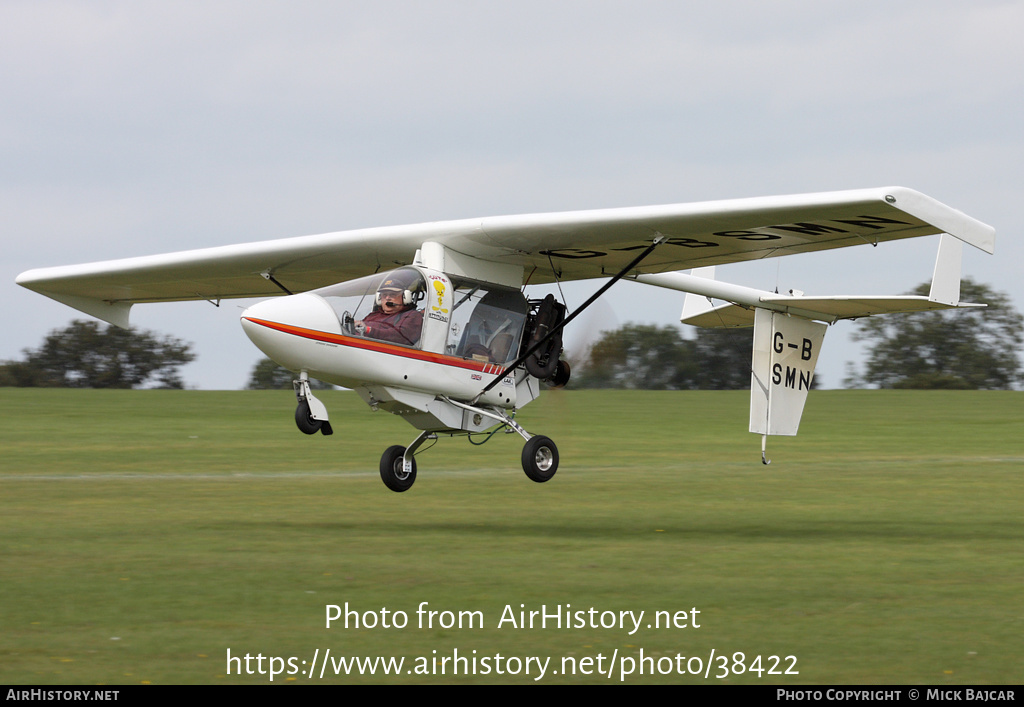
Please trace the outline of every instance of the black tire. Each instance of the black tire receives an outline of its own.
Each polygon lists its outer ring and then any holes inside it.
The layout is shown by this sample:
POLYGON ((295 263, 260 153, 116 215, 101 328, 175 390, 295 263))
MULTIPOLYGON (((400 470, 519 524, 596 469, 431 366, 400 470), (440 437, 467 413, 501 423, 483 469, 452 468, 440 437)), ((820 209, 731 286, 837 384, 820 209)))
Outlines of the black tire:
POLYGON ((522 465, 527 476, 535 482, 542 483, 551 479, 557 471, 559 460, 558 450, 554 443, 545 436, 534 436, 529 439, 522 450, 522 465))
POLYGON ((380 475, 383 482, 390 490, 397 492, 403 492, 411 488, 416 478, 416 464, 415 459, 412 460, 411 471, 407 474, 403 468, 403 460, 406 448, 398 445, 387 448, 382 456, 380 464, 380 475))
POLYGON ((313 418, 311 414, 310 407, 307 401, 303 400, 297 405, 295 416, 296 423, 299 430, 308 435, 314 434, 321 430, 323 422, 313 418))

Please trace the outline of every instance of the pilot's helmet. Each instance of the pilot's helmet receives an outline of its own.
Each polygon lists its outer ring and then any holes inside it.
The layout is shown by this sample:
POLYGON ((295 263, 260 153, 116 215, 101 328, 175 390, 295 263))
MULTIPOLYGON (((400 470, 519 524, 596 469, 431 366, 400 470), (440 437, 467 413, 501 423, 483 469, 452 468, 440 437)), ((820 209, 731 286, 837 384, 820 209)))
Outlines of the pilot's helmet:
POLYGON ((407 269, 400 269, 392 272, 385 278, 377 288, 376 303, 379 307, 381 303, 381 293, 385 291, 394 291, 402 293, 402 301, 404 305, 408 306, 423 298, 422 278, 415 270, 407 269))

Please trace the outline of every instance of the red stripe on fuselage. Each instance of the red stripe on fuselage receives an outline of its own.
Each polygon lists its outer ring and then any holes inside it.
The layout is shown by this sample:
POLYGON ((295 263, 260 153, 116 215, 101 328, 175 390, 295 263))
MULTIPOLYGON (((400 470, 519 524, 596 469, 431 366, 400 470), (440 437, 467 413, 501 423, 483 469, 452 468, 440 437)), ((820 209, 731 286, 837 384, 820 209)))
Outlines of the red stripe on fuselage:
POLYGON ((379 341, 336 334, 278 323, 267 320, 245 317, 246 320, 264 327, 302 338, 387 354, 397 356, 492 374, 500 373, 504 367, 493 364, 428 352, 379 341))

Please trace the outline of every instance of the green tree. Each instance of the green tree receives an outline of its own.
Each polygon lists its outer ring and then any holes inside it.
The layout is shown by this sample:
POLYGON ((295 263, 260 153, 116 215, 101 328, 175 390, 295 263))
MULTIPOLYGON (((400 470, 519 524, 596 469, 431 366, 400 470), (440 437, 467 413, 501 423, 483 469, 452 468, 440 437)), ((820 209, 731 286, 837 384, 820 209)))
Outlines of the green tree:
POLYGON ((629 324, 617 330, 605 333, 589 350, 578 374, 574 374, 571 385, 578 388, 680 389, 692 387, 692 342, 685 341, 677 327, 629 324))
MULTIPOLYGON (((888 388, 1010 389, 1021 381, 1019 351, 1024 341, 1024 319, 1012 306, 1008 296, 965 278, 960 286, 962 301, 987 304, 985 308, 888 315, 862 320, 853 336, 854 340, 867 342, 869 349, 863 375, 855 374, 847 379, 847 385, 873 385, 888 388)), ((927 283, 917 287, 913 294, 927 295, 930 287, 927 283)))
POLYGON ((6 362, 0 366, 0 385, 29 387, 110 388, 134 388, 152 382, 163 388, 183 388, 178 369, 195 358, 190 345, 172 337, 159 337, 153 332, 99 325, 95 322, 75 320, 67 328, 51 332, 38 350, 24 350, 24 361, 6 362))
POLYGON ((687 389, 743 389, 750 385, 752 329, 748 328, 738 329, 698 329, 695 339, 685 339, 678 327, 629 324, 615 331, 608 332, 591 347, 570 384, 578 388, 687 389))
POLYGON ((749 388, 751 381, 752 339, 754 329, 747 327, 742 328, 697 328, 694 353, 699 371, 694 388, 717 390, 735 390, 749 388))
MULTIPOLYGON (((253 368, 246 388, 252 390, 275 389, 292 389, 292 381, 297 378, 296 374, 282 367, 272 360, 265 357, 257 362, 253 368)), ((313 389, 331 389, 333 386, 314 379, 310 379, 310 384, 313 389)))

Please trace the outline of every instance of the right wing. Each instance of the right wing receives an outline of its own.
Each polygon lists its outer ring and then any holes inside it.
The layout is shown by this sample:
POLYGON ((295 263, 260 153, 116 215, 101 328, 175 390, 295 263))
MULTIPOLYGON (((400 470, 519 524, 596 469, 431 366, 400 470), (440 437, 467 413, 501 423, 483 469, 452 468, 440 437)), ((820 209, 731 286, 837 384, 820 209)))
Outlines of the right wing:
POLYGON ((504 278, 536 284, 564 280, 606 277, 622 269, 657 236, 665 237, 665 243, 640 264, 632 274, 665 272, 935 234, 946 232, 990 253, 994 246, 994 229, 915 191, 900 187, 629 208, 491 217, 358 230, 28 271, 17 277, 18 284, 123 327, 132 303, 280 295, 279 283, 290 292, 300 292, 413 262, 417 250, 430 241, 444 248, 453 261, 485 261, 504 278))

